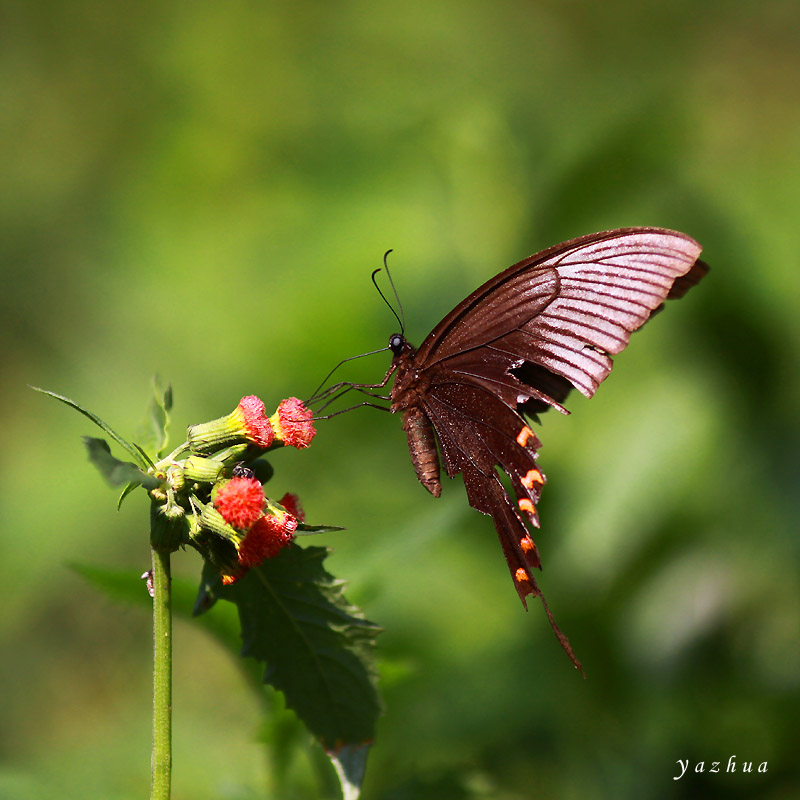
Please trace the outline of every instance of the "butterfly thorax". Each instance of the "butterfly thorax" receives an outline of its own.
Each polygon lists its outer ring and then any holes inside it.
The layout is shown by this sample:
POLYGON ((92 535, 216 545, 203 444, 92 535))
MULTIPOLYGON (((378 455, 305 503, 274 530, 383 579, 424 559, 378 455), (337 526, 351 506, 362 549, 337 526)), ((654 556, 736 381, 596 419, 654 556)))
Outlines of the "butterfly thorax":
POLYGON ((411 345, 399 334, 394 334, 390 339, 390 348, 394 354, 392 365, 395 377, 390 395, 392 412, 405 411, 420 406, 421 396, 428 388, 430 381, 423 376, 415 364, 416 349, 411 345))
POLYGON ((418 478, 424 487, 436 497, 441 494, 440 467, 433 428, 428 417, 424 412, 423 397, 429 387, 430 379, 422 370, 418 369, 414 362, 416 351, 400 334, 394 334, 390 339, 390 348, 394 354, 392 365, 395 372, 395 379, 390 395, 392 412, 403 411, 403 428, 406 432, 412 462, 418 478))

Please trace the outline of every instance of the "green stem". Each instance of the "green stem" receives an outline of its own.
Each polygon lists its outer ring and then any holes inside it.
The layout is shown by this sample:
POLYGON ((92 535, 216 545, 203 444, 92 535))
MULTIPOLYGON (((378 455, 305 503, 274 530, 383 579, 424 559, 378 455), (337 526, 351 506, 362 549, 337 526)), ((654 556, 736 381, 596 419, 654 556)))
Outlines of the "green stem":
POLYGON ((172 615, 170 557, 169 551, 152 549, 152 556, 154 597, 153 604, 154 659, 153 730, 151 765, 151 800, 170 800, 171 773, 172 651, 172 615))

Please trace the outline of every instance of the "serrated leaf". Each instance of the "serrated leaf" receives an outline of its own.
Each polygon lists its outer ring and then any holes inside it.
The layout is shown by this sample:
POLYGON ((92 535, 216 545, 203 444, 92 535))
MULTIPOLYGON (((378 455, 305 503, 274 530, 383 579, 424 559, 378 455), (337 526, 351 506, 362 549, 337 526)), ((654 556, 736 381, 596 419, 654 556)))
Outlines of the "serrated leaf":
POLYGON ((87 449, 90 461, 111 485, 119 485, 137 482, 148 488, 156 488, 160 483, 154 476, 146 474, 136 464, 121 461, 112 455, 108 444, 105 440, 86 436, 83 441, 87 449))
POLYGON ((172 406, 172 392, 171 385, 162 390, 158 376, 154 376, 152 386, 153 394, 148 405, 145 417, 137 430, 136 438, 142 445, 143 449, 160 457, 166 451, 168 440, 168 430, 170 419, 169 412, 172 406))
POLYGON ((321 533, 346 530, 346 528, 336 526, 322 525, 308 525, 304 523, 299 523, 294 535, 313 535, 321 533))
POLYGON ((362 746, 373 738, 375 724, 381 710, 374 656, 375 638, 381 629, 365 619, 361 611, 345 599, 342 582, 335 579, 322 567, 329 550, 318 547, 302 548, 294 544, 250 571, 244 578, 231 586, 223 587, 217 572, 206 564, 195 609, 197 613, 208 610, 218 598, 236 603, 242 627, 243 654, 264 662, 267 667, 264 680, 283 693, 287 703, 327 750, 339 750, 344 746, 362 746))
POLYGON ((144 469, 147 469, 149 465, 146 460, 143 460, 141 453, 129 442, 122 437, 101 419, 91 412, 87 410, 71 399, 53 392, 35 386, 31 386, 32 389, 49 396, 71 407, 86 417, 103 430, 132 456, 138 465, 144 469))

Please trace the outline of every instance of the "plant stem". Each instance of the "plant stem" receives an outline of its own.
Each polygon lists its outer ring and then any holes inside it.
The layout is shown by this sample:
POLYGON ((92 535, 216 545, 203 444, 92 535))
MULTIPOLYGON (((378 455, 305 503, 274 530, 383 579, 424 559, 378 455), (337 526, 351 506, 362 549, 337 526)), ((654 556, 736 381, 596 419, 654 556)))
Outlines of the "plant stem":
POLYGON ((154 659, 153 666, 153 730, 151 764, 151 800, 169 800, 171 781, 172 648, 172 613, 170 559, 169 551, 152 549, 153 585, 154 589, 153 606, 154 659))

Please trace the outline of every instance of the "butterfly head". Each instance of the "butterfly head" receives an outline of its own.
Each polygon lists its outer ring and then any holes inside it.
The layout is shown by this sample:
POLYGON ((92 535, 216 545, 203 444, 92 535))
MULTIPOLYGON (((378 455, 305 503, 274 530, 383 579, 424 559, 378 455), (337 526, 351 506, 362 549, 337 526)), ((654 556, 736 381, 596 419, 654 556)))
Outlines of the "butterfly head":
POLYGON ((396 357, 402 354, 404 350, 409 346, 403 335, 399 333, 393 333, 390 338, 388 345, 394 356, 396 357))

